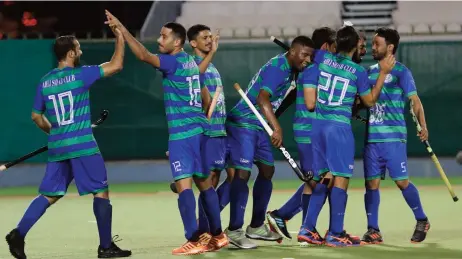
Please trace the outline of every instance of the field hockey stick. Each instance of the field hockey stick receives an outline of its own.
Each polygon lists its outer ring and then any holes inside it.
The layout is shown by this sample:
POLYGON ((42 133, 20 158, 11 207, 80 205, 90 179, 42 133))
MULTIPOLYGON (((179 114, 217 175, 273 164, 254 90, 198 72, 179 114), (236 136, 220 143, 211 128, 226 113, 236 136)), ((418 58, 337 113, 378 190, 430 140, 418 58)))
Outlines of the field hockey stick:
MULTIPOLYGON (((273 36, 270 37, 270 38, 272 42, 273 42, 282 48, 287 51, 290 49, 287 45, 275 37, 273 36)), ((361 117, 360 115, 356 114, 353 118, 360 121, 364 123, 367 123, 367 121, 366 119, 361 117)))
POLYGON ((216 89, 216 90, 211 103, 207 116, 207 119, 210 120, 213 113, 216 107, 218 100, 223 89, 223 87, 222 86, 218 86, 216 89))
MULTIPOLYGON (((284 156, 286 160, 290 165, 300 180, 304 182, 308 182, 313 178, 313 174, 310 170, 310 172, 302 172, 300 168, 293 158, 292 158, 290 154, 282 144, 279 148, 279 149, 284 156)), ((234 87, 238 92, 250 108, 262 125, 269 136, 273 136, 273 131, 254 106, 240 87, 239 84, 235 83, 234 87)))
MULTIPOLYGON (((443 169, 436 155, 433 151, 428 140, 422 142, 425 145, 426 149, 437 169, 440 175, 447 187, 452 198, 454 202, 458 202, 458 198, 455 193, 443 169)), ((421 126, 413 110, 414 105, 411 99, 410 104, 410 112, 418 133, 420 133, 422 130, 421 126)))
MULTIPOLYGON (((34 151, 15 160, 0 166, 0 171, 3 171, 24 161, 35 156, 48 150, 48 145, 40 148, 34 151)), ((105 121, 109 113, 108 110, 103 110, 100 115, 100 118, 90 126, 93 128, 96 127, 105 121)))

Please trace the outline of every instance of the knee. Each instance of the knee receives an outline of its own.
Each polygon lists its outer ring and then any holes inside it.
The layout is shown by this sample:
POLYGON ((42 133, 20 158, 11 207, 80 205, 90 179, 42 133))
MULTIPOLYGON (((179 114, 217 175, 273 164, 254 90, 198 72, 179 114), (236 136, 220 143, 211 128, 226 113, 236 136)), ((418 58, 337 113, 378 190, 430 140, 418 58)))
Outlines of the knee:
POLYGON ((409 185, 409 180, 407 179, 403 179, 405 180, 399 180, 395 181, 395 183, 400 190, 402 190, 406 189, 409 185))
POLYGON ((94 197, 105 199, 109 199, 109 192, 108 190, 103 192, 97 193, 96 194, 95 192, 94 197))
POLYGON ((366 189, 372 190, 376 190, 379 189, 380 185, 380 179, 375 179, 371 180, 367 180, 365 181, 365 185, 366 189))
POLYGON ((273 166, 266 165, 264 164, 260 164, 258 168, 259 168, 259 177, 262 177, 268 180, 271 180, 273 176, 275 171, 275 167, 273 166))
POLYGON ((226 168, 227 174, 226 182, 227 181, 229 183, 231 183, 234 177, 235 172, 234 168, 228 168, 227 170, 226 168))
POLYGON ((54 204, 63 197, 65 196, 48 196, 42 195, 43 197, 47 199, 50 205, 50 206, 54 204))
POLYGON ((335 176, 333 182, 333 186, 341 189, 346 190, 348 189, 349 179, 349 178, 339 176, 335 176))
POLYGON ((235 178, 236 177, 245 181, 248 182, 248 181, 250 177, 250 172, 243 170, 237 169, 235 172, 235 174, 233 178, 235 178))

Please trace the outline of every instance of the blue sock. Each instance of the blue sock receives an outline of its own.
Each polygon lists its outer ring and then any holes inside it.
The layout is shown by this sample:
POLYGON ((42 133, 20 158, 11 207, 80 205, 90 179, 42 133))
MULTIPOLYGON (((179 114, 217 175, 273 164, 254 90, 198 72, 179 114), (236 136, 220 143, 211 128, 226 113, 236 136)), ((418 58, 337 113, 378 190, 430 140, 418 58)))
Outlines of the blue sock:
POLYGON ((371 189, 366 189, 366 192, 364 196, 365 207, 367 218, 368 225, 368 229, 371 228, 375 229, 379 231, 378 220, 379 209, 380 199, 380 193, 378 189, 373 190, 371 189))
POLYGON ((210 188, 200 193, 200 199, 203 205, 203 209, 207 217, 209 224, 210 228, 210 232, 213 236, 217 236, 222 232, 221 223, 220 212, 220 208, 217 194, 214 188, 210 186, 210 188))
POLYGON ((205 212, 202 201, 201 196, 199 196, 198 203, 198 209, 199 207, 198 215, 199 213, 198 222, 198 234, 200 235, 204 233, 210 233, 209 222, 207 218, 207 214, 205 212))
POLYGON ((196 203, 194 195, 192 189, 184 189, 179 195, 178 201, 178 205, 181 217, 183 222, 185 234, 185 238, 189 241, 197 242, 199 237, 198 234, 198 227, 195 216, 196 212, 196 203))
POLYGON ((302 220, 306 218, 306 216, 308 208, 310 202, 311 194, 302 194, 302 216, 303 214, 302 220))
MULTIPOLYGON (((259 175, 256 179, 253 188, 253 210, 251 222, 250 226, 254 228, 260 227, 264 224, 265 220, 266 211, 271 197, 273 185, 272 186, 272 181, 264 177, 259 175)), ((298 199, 301 199, 300 195, 298 199)))
POLYGON ((282 207, 275 211, 276 215, 284 219, 285 220, 289 220, 298 213, 299 213, 301 208, 302 208, 302 197, 304 186, 306 184, 302 184, 290 198, 282 207))
POLYGON ((346 206, 347 195, 346 191, 340 188, 334 186, 331 191, 331 213, 332 211, 331 220, 331 224, 329 228, 329 230, 332 234, 337 235, 339 235, 342 231, 343 233, 344 218, 346 206))
POLYGON ((112 242, 112 206, 109 199, 94 197, 93 205, 93 209, 94 213, 97 223, 100 240, 100 246, 103 248, 109 248, 112 242))
POLYGON ((427 219, 427 217, 424 212, 421 203, 418 190, 417 189, 410 181, 409 184, 407 188, 403 190, 402 189, 402 193, 409 207, 410 207, 414 214, 416 220, 423 220, 427 219))
POLYGON ((220 206, 220 210, 222 210, 229 204, 230 200, 230 192, 231 184, 227 181, 226 180, 218 187, 217 192, 220 206))
POLYGON ((247 204, 249 192, 249 187, 248 189, 247 181, 243 179, 236 175, 233 179, 230 189, 230 217, 229 230, 236 230, 242 227, 244 223, 244 219, 245 209, 247 204))
POLYGON ((26 235, 32 227, 41 217, 45 212, 50 205, 48 201, 44 196, 40 195, 39 195, 31 202, 24 215, 18 224, 17 228, 19 232, 22 237, 25 237, 26 235))
POLYGON ((309 204, 306 217, 305 218, 303 224, 303 228, 313 231, 315 229, 318 217, 326 200, 327 194, 328 189, 326 185, 322 184, 317 184, 312 193, 309 204))

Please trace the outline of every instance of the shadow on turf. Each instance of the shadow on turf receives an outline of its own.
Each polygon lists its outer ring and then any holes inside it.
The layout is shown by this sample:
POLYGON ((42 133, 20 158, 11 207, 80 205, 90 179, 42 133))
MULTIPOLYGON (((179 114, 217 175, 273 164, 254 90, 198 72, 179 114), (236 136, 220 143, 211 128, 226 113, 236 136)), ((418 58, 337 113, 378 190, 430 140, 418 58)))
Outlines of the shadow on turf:
MULTIPOLYGON (((458 259, 462 258, 460 250, 456 250, 440 247, 439 244, 433 243, 427 243, 423 244, 408 244, 412 247, 407 247, 384 244, 380 245, 370 245, 358 247, 340 248, 333 248, 318 246, 301 247, 297 245, 291 246, 261 246, 256 249, 252 249, 251 251, 259 251, 259 256, 266 258, 297 258, 309 255, 310 259, 319 258, 325 259, 326 255, 323 253, 318 253, 322 250, 329 251, 329 253, 338 253, 339 256, 344 256, 348 258, 363 258, 368 259, 372 258, 377 259, 393 258, 397 259, 402 258, 410 258, 421 259, 425 258, 442 259, 458 259), (314 250, 316 250, 316 254, 310 254, 309 252, 314 250)), ((230 246, 227 250, 232 251, 237 251, 230 246)))

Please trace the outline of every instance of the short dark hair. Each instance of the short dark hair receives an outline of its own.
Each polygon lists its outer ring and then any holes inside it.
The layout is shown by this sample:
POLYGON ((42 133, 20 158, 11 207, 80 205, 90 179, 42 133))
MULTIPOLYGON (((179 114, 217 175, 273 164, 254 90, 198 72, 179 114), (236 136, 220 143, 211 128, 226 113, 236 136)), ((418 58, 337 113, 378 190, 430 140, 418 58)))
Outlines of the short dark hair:
POLYGON ((385 27, 381 27, 376 30, 375 33, 378 36, 384 38, 387 45, 392 44, 394 45, 393 52, 393 54, 395 54, 398 48, 400 38, 399 34, 397 30, 385 27))
POLYGON ((61 36, 56 39, 53 46, 53 50, 56 58, 58 62, 61 61, 66 58, 67 53, 72 50, 76 50, 75 40, 76 42, 77 38, 73 35, 64 35, 66 36, 61 36))
POLYGON ((314 48, 315 45, 313 41, 309 37, 305 36, 296 36, 298 37, 294 38, 291 44, 291 47, 294 47, 296 45, 306 46, 309 47, 314 48))
POLYGON ((328 43, 330 45, 334 43, 335 42, 336 32, 334 29, 327 27, 322 27, 314 30, 312 35, 312 39, 314 43, 315 49, 320 49, 324 43, 328 43))
POLYGON ((190 27, 187 32, 187 35, 189 42, 193 40, 196 40, 197 37, 201 31, 205 31, 206 30, 210 31, 211 30, 208 26, 201 24, 197 24, 190 27))
POLYGON ((337 48, 337 52, 344 52, 348 53, 352 51, 355 47, 356 49, 359 39, 359 35, 355 28, 352 26, 344 26, 338 30, 337 33, 336 38, 337 48))
POLYGON ((170 22, 165 24, 164 23, 163 27, 171 29, 175 36, 181 40, 181 44, 184 45, 186 38, 186 30, 183 25, 180 24, 175 22, 170 22))

